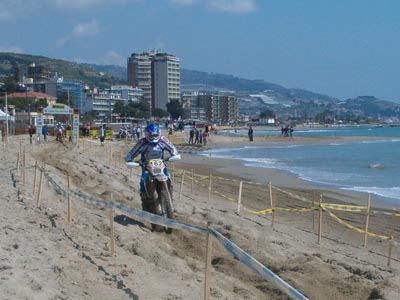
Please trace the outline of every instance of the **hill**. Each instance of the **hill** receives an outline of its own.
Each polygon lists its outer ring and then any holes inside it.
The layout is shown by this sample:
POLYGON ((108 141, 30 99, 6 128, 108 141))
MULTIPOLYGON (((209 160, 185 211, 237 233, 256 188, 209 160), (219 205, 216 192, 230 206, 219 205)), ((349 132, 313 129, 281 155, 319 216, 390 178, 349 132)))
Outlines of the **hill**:
POLYGON ((46 66, 50 72, 54 72, 68 80, 75 80, 81 82, 90 86, 94 86, 102 88, 108 87, 111 85, 124 83, 125 81, 118 77, 116 77, 108 72, 99 71, 87 64, 80 64, 59 59, 55 59, 42 56, 11 53, 0 53, 0 77, 2 77, 14 73, 14 67, 18 65, 27 65, 33 63, 46 66))
MULTIPOLYGON (((219 92, 223 91, 235 93, 239 98, 239 108, 241 114, 254 116, 267 109, 271 109, 282 118, 295 118, 299 116, 314 116, 319 115, 325 121, 345 116, 353 119, 362 116, 375 118, 384 117, 391 117, 400 118, 400 104, 382 100, 372 96, 362 96, 342 101, 336 98, 302 89, 292 89, 262 80, 250 80, 230 75, 204 72, 185 69, 181 69, 181 91, 204 91, 219 92)), ((33 62, 39 65, 47 66, 51 72, 55 72, 67 79, 77 80, 92 87, 106 88, 116 84, 127 84, 127 67, 112 65, 101 65, 71 62, 59 59, 24 54, 0 53, 0 78, 13 73, 14 66, 21 64, 29 64, 33 62)))

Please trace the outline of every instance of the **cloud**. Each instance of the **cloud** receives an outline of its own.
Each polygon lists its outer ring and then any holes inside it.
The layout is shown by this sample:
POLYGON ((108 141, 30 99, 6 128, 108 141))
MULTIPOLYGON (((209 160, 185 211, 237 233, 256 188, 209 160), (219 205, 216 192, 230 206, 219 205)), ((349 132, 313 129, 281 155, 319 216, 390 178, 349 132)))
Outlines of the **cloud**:
POLYGON ((71 34, 71 37, 75 39, 79 39, 97 35, 101 32, 101 30, 99 25, 96 20, 89 21, 91 22, 85 23, 77 24, 74 28, 71 34))
POLYGON ((75 25, 71 33, 66 36, 61 38, 57 41, 57 45, 59 46, 63 46, 64 45, 68 42, 72 40, 78 40, 97 35, 101 32, 101 29, 97 21, 93 20, 91 21, 86 23, 82 23, 75 25))
POLYGON ((75 57, 74 59, 73 57, 73 61, 79 63, 85 63, 103 65, 113 65, 126 66, 126 57, 124 57, 112 50, 110 50, 103 56, 99 58, 94 59, 92 58, 88 59, 75 57))
POLYGON ((213 10, 237 14, 245 14, 250 13, 256 11, 256 9, 255 0, 208 0, 208 6, 213 10))
POLYGON ((121 55, 116 52, 111 50, 112 51, 108 51, 104 57, 100 59, 100 60, 102 64, 111 65, 118 65, 122 66, 126 65, 126 57, 122 57, 121 55))
POLYGON ((20 47, 16 46, 0 46, 0 52, 17 53, 23 53, 22 49, 20 47))
POLYGON ((35 5, 34 1, 30 0, 0 0, 0 8, 1 6, 0 15, 0 21, 11 21, 16 19, 20 19, 28 17, 31 13, 37 10, 39 5, 41 4, 35 5))

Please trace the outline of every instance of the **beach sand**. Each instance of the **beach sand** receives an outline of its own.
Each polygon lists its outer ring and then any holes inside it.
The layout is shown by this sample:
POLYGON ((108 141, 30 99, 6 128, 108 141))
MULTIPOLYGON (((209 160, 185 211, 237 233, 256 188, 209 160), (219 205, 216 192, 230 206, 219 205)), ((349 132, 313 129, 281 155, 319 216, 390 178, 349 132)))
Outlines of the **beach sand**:
MULTIPOLYGON (((79 199, 72 201, 72 224, 68 224, 66 199, 44 180, 41 192, 40 207, 36 207, 40 176, 37 171, 35 196, 33 190, 35 162, 45 167, 49 176, 63 188, 67 190, 67 174, 72 177, 72 189, 106 200, 111 198, 135 208, 140 208, 138 190, 139 170, 126 170, 122 160, 132 143, 114 141, 102 147, 97 141, 81 141, 76 145, 55 143, 53 136, 47 144, 30 145, 28 136, 18 136, 9 138, 9 143, 1 145, 1 196, 0 299, 204 299, 206 235, 176 229, 170 234, 151 232, 147 221, 134 219, 125 212, 116 210, 114 226, 116 244, 114 257, 110 256, 110 234, 109 213, 107 209, 92 206, 79 199), (24 148, 26 153, 26 174, 16 168, 19 151, 22 164, 24 148)), ((378 237, 369 237, 367 247, 363 247, 364 235, 341 224, 327 214, 323 213, 322 238, 318 245, 318 212, 275 211, 273 227, 271 214, 259 215, 249 212, 270 208, 269 185, 271 181, 274 207, 297 209, 311 207, 310 203, 300 201, 289 194, 317 202, 321 197, 324 203, 355 203, 366 205, 368 195, 327 188, 299 179, 290 174, 276 170, 242 167, 238 161, 195 155, 196 148, 183 144, 179 146, 183 160, 168 164, 174 179, 174 198, 177 209, 176 218, 180 221, 205 227, 209 224, 289 283, 310 299, 400 299, 400 249, 393 247, 391 266, 387 267, 388 241, 378 237), (241 213, 237 213, 237 203, 240 180, 243 184, 241 213), (210 195, 208 190, 210 173, 212 181, 210 195), (185 183, 180 194, 182 175, 185 183)), ((231 256, 219 243, 213 241, 211 284, 211 299, 288 299, 288 297, 231 256)), ((388 236, 392 230, 392 216, 371 215, 369 231, 388 236)), ((228 147, 250 145, 246 137, 230 137, 214 135, 208 141, 208 147, 228 147)), ((254 146, 266 143, 293 143, 328 142, 324 139, 296 138, 283 140, 278 137, 255 137, 254 146)), ((365 213, 335 212, 343 221, 364 229, 366 218, 365 213)), ((395 225, 395 241, 399 238, 398 216, 395 225)), ((373 199, 373 207, 378 206, 373 199)))

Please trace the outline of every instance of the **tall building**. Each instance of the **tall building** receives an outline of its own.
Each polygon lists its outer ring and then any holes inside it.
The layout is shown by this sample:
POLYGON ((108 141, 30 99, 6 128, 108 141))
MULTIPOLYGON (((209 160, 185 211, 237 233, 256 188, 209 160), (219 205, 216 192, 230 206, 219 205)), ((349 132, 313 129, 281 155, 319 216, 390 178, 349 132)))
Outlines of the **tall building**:
POLYGON ((143 92, 143 99, 151 106, 152 100, 152 59, 150 53, 144 53, 138 54, 134 53, 128 59, 127 67, 128 71, 128 86, 140 88, 143 92))
POLYGON ((160 108, 166 110, 167 103, 173 100, 180 101, 180 60, 175 56, 163 53, 158 53, 153 56, 153 74, 153 86, 152 84, 153 91, 152 108, 160 108))
POLYGON ((127 65, 128 85, 139 88, 143 90, 143 98, 149 105, 151 109, 158 108, 165 110, 167 109, 166 104, 173 100, 180 100, 180 60, 175 56, 156 50, 150 52, 134 53, 128 58, 127 65))
MULTIPOLYGON (((74 81, 70 80, 64 80, 63 78, 59 78, 57 82, 57 96, 61 96, 59 95, 66 92, 70 97, 72 95, 74 98, 74 103, 73 108, 77 108, 78 109, 83 113, 84 103, 84 94, 83 89, 84 89, 83 85, 79 82, 74 81)), ((72 107, 71 103, 69 106, 72 107)))

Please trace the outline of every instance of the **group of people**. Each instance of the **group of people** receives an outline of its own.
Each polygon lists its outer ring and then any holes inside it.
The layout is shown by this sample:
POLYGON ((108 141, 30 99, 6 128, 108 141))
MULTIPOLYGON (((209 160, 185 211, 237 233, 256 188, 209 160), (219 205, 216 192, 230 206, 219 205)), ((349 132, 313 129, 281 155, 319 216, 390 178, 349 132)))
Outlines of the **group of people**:
MULTIPOLYGON (((35 125, 30 125, 28 129, 28 131, 30 138, 30 144, 32 144, 33 143, 34 135, 37 134, 37 129, 35 125)), ((47 141, 48 131, 47 125, 44 125, 42 128, 42 133, 44 141, 47 141)))
POLYGON ((189 139, 188 143, 191 144, 198 144, 206 146, 207 142, 207 139, 209 135, 209 128, 207 124, 205 127, 204 125, 204 131, 195 127, 192 128, 189 133, 189 139))
POLYGON ((286 125, 284 128, 282 125, 281 130, 281 135, 285 137, 291 137, 293 136, 293 132, 294 130, 292 126, 286 125))

